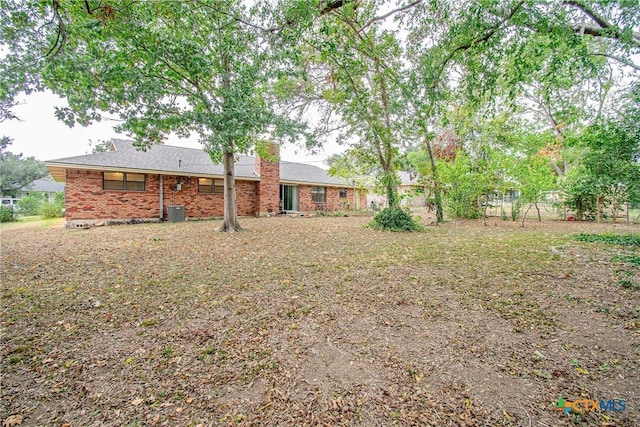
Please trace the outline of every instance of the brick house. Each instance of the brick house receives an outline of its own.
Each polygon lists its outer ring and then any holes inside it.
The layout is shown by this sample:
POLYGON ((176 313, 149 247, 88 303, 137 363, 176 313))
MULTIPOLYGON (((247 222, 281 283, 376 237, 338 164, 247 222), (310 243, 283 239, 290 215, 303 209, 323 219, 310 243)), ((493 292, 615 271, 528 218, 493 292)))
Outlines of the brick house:
MULTIPOLYGON (((53 160, 45 162, 55 180, 66 183, 65 198, 65 216, 67 221, 127 220, 167 220, 169 206, 183 206, 186 218, 210 218, 223 216, 223 166, 212 163, 207 153, 202 150, 155 144, 144 151, 137 150, 130 141, 113 139, 109 151, 53 160)), ((330 211, 366 208, 365 194, 357 192, 344 181, 330 177, 323 169, 310 165, 281 161, 272 162, 259 157, 237 156, 235 166, 238 215, 244 216, 260 216, 281 213, 312 213, 318 210, 330 211)))

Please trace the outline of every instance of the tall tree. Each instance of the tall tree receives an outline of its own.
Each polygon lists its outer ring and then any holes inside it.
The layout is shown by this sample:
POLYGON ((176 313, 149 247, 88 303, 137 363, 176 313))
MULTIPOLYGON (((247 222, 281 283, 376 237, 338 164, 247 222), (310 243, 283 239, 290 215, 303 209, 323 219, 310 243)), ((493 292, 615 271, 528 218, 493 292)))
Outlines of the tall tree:
POLYGON ((0 141, 0 196, 5 197, 16 197, 19 189, 38 179, 48 175, 48 170, 43 162, 38 160, 33 157, 24 157, 22 153, 15 154, 5 150, 11 144, 11 140, 4 136, 0 141))
MULTIPOLYGON (((71 126, 75 124, 86 125, 100 120, 103 113, 118 116, 122 122, 115 128, 132 136, 140 148, 163 141, 170 132, 185 137, 195 133, 214 162, 222 162, 224 166, 224 220, 220 231, 234 232, 241 228, 237 216, 234 165, 235 156, 250 150, 257 137, 270 137, 277 142, 287 138, 293 141, 304 129, 304 125, 276 113, 267 95, 271 80, 281 64, 273 62, 275 45, 270 31, 264 29, 272 18, 270 8, 263 4, 256 4, 249 10, 242 1, 221 2, 214 0, 160 2, 98 1, 54 0, 50 2, 10 2, 2 15, 2 41, 12 49, 3 62, 2 70, 15 70, 26 64, 26 71, 40 77, 43 85, 68 99, 69 107, 57 109, 57 117, 71 126), (34 57, 33 47, 38 49, 38 57, 34 57)), ((23 81, 15 78, 15 87, 21 88, 23 81)))
POLYGON ((379 11, 375 2, 348 2, 340 9, 328 14, 316 27, 316 33, 310 33, 304 41, 314 54, 310 60, 316 68, 315 72, 324 78, 315 80, 317 98, 331 105, 331 109, 324 111, 327 117, 322 123, 330 123, 329 116, 337 113, 344 124, 341 140, 348 142, 355 152, 367 153, 367 158, 374 159, 380 171, 380 180, 385 189, 389 207, 394 208, 398 204, 397 190, 398 180, 394 164, 402 144, 402 124, 406 117, 404 106, 401 100, 402 63, 400 59, 402 52, 399 40, 393 32, 383 27, 385 16, 376 15, 379 11))
POLYGON ((538 220, 541 221, 541 216, 538 204, 543 199, 545 191, 549 191, 555 189, 555 176, 550 169, 548 160, 543 155, 535 155, 518 159, 515 173, 516 177, 519 181, 520 197, 522 203, 529 203, 528 207, 525 211, 522 218, 522 226, 524 226, 526 217, 531 207, 535 206, 538 216, 538 220))
POLYGON ((329 175, 336 177, 344 178, 356 183, 357 185, 368 186, 369 177, 377 175, 378 169, 376 159, 371 157, 367 151, 359 149, 350 149, 341 154, 333 154, 324 161, 329 167, 328 171, 329 175))
POLYGON ((443 195, 443 185, 438 168, 438 163, 444 161, 453 161, 457 150, 461 147, 458 147, 459 137, 449 128, 440 130, 435 136, 431 131, 424 135, 424 144, 417 143, 420 149, 407 153, 407 158, 409 162, 417 171, 422 180, 426 184, 433 196, 436 214, 436 223, 440 223, 444 221, 443 195))
POLYGON ((640 165, 637 160, 640 156, 640 114, 638 109, 630 109, 620 118, 610 118, 602 123, 590 126, 578 137, 575 143, 584 146, 586 150, 581 162, 582 167, 569 183, 569 192, 574 200, 583 193, 595 197, 595 216, 598 221, 602 220, 604 204, 611 204, 612 217, 615 222, 621 204, 640 191, 640 165))
POLYGON ((566 1, 553 2, 514 0, 492 0, 480 2, 441 1, 421 2, 411 9, 405 20, 409 33, 407 45, 413 64, 412 73, 414 100, 421 102, 416 111, 427 116, 438 112, 437 103, 454 90, 465 99, 481 103, 502 93, 512 98, 521 93, 523 85, 537 83, 544 88, 538 95, 548 97, 550 88, 570 88, 578 81, 601 76, 599 72, 606 63, 603 59, 620 64, 631 70, 640 70, 640 64, 634 62, 634 55, 640 54, 640 4, 636 2, 566 1))

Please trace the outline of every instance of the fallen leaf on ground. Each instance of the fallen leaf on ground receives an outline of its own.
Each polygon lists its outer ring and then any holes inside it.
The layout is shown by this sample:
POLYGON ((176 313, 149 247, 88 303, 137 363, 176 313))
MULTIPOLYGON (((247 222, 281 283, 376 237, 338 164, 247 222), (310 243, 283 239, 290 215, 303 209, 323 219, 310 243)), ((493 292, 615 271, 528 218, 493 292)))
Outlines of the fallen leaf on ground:
POLYGON ((16 426, 21 424, 24 418, 20 415, 13 415, 11 416, 10 416, 4 420, 3 425, 5 427, 11 427, 16 426))

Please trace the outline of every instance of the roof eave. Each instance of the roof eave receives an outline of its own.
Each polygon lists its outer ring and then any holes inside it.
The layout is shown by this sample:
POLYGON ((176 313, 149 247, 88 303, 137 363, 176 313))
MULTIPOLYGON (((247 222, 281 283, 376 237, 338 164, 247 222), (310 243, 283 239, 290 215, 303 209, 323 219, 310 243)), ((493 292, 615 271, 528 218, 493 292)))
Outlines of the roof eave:
MULTIPOLYGON (((213 174, 181 171, 146 169, 106 166, 92 165, 82 165, 47 161, 45 164, 56 182, 66 182, 66 169, 88 170, 120 172, 139 173, 161 175, 182 176, 212 178, 224 178, 223 174, 213 174)), ((255 176, 251 177, 248 176, 236 175, 236 179, 247 181, 260 181, 260 177, 255 176)))
POLYGON ((330 183, 313 181, 291 180, 285 180, 281 179, 279 184, 290 185, 304 185, 319 186, 338 187, 342 188, 343 187, 350 187, 346 183, 342 184, 338 183, 330 183))

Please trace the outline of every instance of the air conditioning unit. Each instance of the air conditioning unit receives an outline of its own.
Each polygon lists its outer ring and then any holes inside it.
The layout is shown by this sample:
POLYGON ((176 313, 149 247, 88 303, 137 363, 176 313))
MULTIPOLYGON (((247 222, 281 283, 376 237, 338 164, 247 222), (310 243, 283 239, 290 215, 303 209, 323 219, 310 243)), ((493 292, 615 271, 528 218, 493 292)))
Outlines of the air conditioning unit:
POLYGON ((185 210, 184 206, 178 205, 174 205, 172 206, 168 206, 168 221, 171 222, 180 222, 185 221, 185 210))

